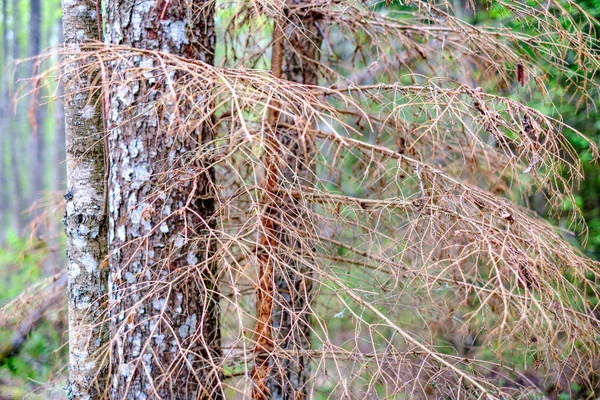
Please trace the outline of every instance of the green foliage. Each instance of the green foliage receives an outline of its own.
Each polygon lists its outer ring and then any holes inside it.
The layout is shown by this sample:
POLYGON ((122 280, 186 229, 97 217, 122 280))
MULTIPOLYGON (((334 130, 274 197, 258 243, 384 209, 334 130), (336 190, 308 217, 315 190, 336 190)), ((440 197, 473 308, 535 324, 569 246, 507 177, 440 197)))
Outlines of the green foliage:
MULTIPOLYGON (((62 346, 66 338, 62 337, 63 333, 62 322, 63 315, 55 313, 46 317, 44 321, 30 334, 16 355, 5 358, 0 358, 0 393, 11 393, 12 398, 20 398, 28 392, 35 389, 39 384, 45 382, 58 370, 66 355, 66 347, 62 346)), ((3 306, 27 289, 44 278, 40 267, 47 256, 47 249, 45 243, 21 238, 13 233, 9 233, 5 244, 0 250, 0 306, 3 306)), ((6 344, 11 343, 13 336, 12 330, 0 329, 0 343, 6 344)))
POLYGON ((31 243, 29 240, 21 238, 11 232, 8 235, 6 243, 0 250, 0 304, 5 303, 19 294, 24 290, 40 280, 41 276, 40 265, 46 256, 45 246, 43 242, 37 243, 31 243))

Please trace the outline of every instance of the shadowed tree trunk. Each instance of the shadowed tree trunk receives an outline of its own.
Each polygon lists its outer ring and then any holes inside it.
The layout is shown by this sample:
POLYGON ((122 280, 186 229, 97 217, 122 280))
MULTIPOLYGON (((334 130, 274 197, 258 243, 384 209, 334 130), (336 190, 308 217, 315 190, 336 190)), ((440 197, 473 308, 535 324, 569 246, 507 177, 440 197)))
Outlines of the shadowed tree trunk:
POLYGON ((87 0, 64 0, 63 5, 63 32, 68 64, 65 69, 65 128, 67 159, 67 180, 68 190, 65 196, 67 203, 64 222, 66 227, 68 267, 69 339, 69 383, 67 392, 70 399, 101 399, 106 388, 106 366, 103 356, 107 341, 106 318, 107 270, 105 262, 107 254, 107 234, 104 133, 102 115, 98 91, 91 94, 88 90, 99 71, 82 73, 76 69, 94 60, 81 59, 81 51, 85 49, 83 43, 100 40, 95 6, 87 0))
MULTIPOLYGON (((263 223, 265 230, 262 244, 267 248, 273 248, 276 255, 264 255, 260 258, 259 289, 257 293, 258 341, 253 375, 255 399, 303 399, 308 397, 309 360, 306 351, 310 349, 310 304, 312 284, 312 271, 303 252, 312 252, 312 246, 306 238, 298 237, 298 230, 312 231, 308 204, 302 204, 292 195, 290 188, 301 186, 311 186, 314 181, 314 140, 294 128, 295 122, 289 117, 271 110, 270 121, 278 138, 269 144, 279 150, 278 160, 267 160, 267 181, 266 217, 263 223), (276 352, 278 357, 265 357, 263 353, 276 352), (277 203, 273 208, 268 205, 273 201, 277 203)), ((316 85, 322 38, 317 25, 316 15, 307 1, 288 0, 284 11, 285 19, 278 22, 274 30, 271 71, 274 76, 308 85, 316 85)))
MULTIPOLYGON (((214 227, 214 198, 213 171, 204 167, 204 160, 193 160, 195 148, 213 138, 208 124, 186 128, 183 116, 190 117, 192 104, 183 99, 163 100, 175 89, 171 86, 180 76, 163 76, 140 81, 129 80, 128 70, 141 65, 154 65, 159 61, 149 55, 110 64, 112 78, 121 82, 111 87, 109 120, 110 172, 109 184, 110 298, 111 331, 113 338, 111 398, 162 398, 179 399, 222 398, 222 389, 219 382, 220 337, 218 303, 215 293, 216 265, 213 261, 215 242, 209 234, 214 227), (174 171, 184 172, 183 176, 173 176, 174 171)), ((107 3, 107 42, 149 50, 157 50, 212 64, 214 48, 214 10, 212 1, 181 2, 114 0, 107 3)), ((194 102, 197 108, 203 96, 199 92, 194 102)))
MULTIPOLYGON (((310 265, 300 261, 307 261, 302 255, 305 246, 313 247, 308 243, 298 238, 297 228, 310 232, 310 217, 305 210, 310 205, 302 204, 292 196, 283 193, 282 203, 281 229, 278 233, 279 241, 288 248, 295 249, 295 256, 282 256, 281 268, 275 268, 275 284, 277 289, 273 309, 273 323, 274 337, 277 347, 286 351, 288 355, 278 358, 279 363, 273 366, 269 387, 272 399, 298 399, 307 398, 308 392, 307 382, 310 375, 308 355, 306 351, 310 349, 310 334, 311 328, 309 304, 311 296, 312 281, 310 265)), ((285 40, 283 48, 283 65, 282 78, 307 85, 318 84, 317 66, 322 38, 309 2, 302 0, 288 0, 285 27, 285 40)), ((289 152, 286 158, 288 162, 283 171, 283 188, 290 184, 307 185, 314 183, 314 141, 308 137, 301 137, 303 133, 293 129, 278 128, 278 132, 280 141, 289 152)), ((295 122, 280 118, 280 122, 288 126, 293 126, 295 122)))

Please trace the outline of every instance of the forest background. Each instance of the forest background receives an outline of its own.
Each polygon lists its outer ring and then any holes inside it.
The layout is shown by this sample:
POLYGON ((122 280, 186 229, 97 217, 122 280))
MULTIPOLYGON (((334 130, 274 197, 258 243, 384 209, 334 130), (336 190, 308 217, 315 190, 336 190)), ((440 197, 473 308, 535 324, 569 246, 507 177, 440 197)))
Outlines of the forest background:
MULTIPOLYGON (((48 85, 37 98, 18 92, 19 84, 40 70, 52 66, 52 56, 41 66, 34 57, 62 42, 61 5, 59 0, 3 0, 0 23, 0 63, 3 73, 0 83, 0 308, 29 288, 54 276, 59 276, 65 265, 65 241, 61 220, 64 210, 64 195, 66 191, 65 138, 62 104, 53 99, 61 95, 60 86, 48 85)), ((59 399, 64 383, 64 361, 67 354, 65 333, 66 325, 66 303, 64 291, 58 290, 44 304, 32 305, 30 315, 25 315, 18 325, 0 320, 0 398, 20 398, 28 394, 54 393, 59 399)), ((576 189, 575 198, 589 229, 588 236, 567 235, 569 241, 595 260, 600 258, 600 167, 591 161, 588 144, 578 136, 567 133, 567 137, 582 158, 585 178, 576 189)), ((580 131, 593 142, 600 144, 600 121, 598 109, 592 105, 582 110, 575 101, 556 102, 565 123, 580 131)), ((516 16, 498 12, 488 1, 465 2, 454 0, 453 5, 459 17, 475 26, 484 21, 488 24, 510 24, 516 16)), ((554 214, 549 215, 543 199, 533 194, 527 205, 557 226, 569 225, 554 214)), ((600 2, 588 0, 577 3, 594 17, 600 17, 600 2)), ((223 53, 224 33, 217 14, 217 66, 223 53)), ((528 106, 548 112, 545 102, 534 98, 528 102, 528 106)), ((571 398, 577 387, 558 393, 559 398, 571 398)), ((394 1, 380 6, 402 10, 404 6, 394 1)), ((548 82, 548 88, 561 88, 561 82, 548 82)), ((564 203, 563 207, 567 214, 571 205, 564 203)))

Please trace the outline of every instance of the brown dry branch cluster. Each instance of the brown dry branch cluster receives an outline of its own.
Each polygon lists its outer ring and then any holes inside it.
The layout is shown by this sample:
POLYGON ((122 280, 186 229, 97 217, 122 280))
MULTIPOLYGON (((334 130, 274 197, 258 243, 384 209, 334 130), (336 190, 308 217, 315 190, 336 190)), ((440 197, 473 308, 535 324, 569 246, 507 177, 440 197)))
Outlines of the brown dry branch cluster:
MULTIPOLYGON (((156 143, 184 143, 189 132, 212 132, 153 173, 151 189, 126 205, 129 215, 135 215, 134 238, 114 229, 123 242, 108 257, 121 257, 111 268, 111 290, 118 288, 131 300, 97 299, 108 306, 111 328, 105 358, 123 386, 106 390, 127 397, 139 376, 152 375, 153 397, 172 391, 183 382, 190 382, 187 394, 198 397, 309 398, 525 398, 540 395, 569 376, 594 391, 594 375, 599 365, 598 265, 566 242, 567 229, 585 234, 585 225, 576 207, 565 216, 566 228, 560 231, 525 206, 533 196, 541 196, 552 215, 558 216, 566 203, 575 204, 573 189, 582 177, 580 159, 565 135, 584 136, 563 123, 557 114, 546 115, 509 94, 522 85, 544 98, 555 111, 546 81, 563 78, 582 106, 595 101, 595 72, 600 63, 596 40, 578 27, 597 25, 573 2, 526 3, 499 0, 493 4, 516 18, 528 30, 466 23, 447 2, 409 1, 404 11, 380 11, 362 1, 217 1, 217 42, 225 48, 218 65, 159 50, 90 42, 75 61, 69 53, 62 64, 39 75, 40 83, 59 78, 64 66, 76 64, 78 74, 96 76, 91 85, 81 89, 90 99, 106 92, 128 119, 112 118, 108 134, 113 142, 117 131, 153 124, 156 143), (177 230, 160 254, 147 254, 174 219, 177 230), (203 296, 194 307, 173 296, 186 288, 193 284, 203 296), (172 311, 182 306, 197 310, 173 326, 172 311), (574 71, 561 61, 574 53, 574 71), (146 96, 127 103, 124 99, 139 91, 146 96), (167 347, 170 356, 162 359, 153 352, 167 347), (175 201, 167 200, 172 193, 188 193, 175 201), (137 349, 123 357, 123 345, 137 349), (209 316, 221 326, 207 326, 209 316), (209 197, 214 207, 201 206, 209 197)), ((141 177, 144 171, 111 170, 112 175, 141 177)), ((128 154, 153 150, 128 147, 128 154)), ((588 143, 594 158, 599 155, 595 144, 588 143)), ((110 152, 125 151, 112 142, 110 152)))

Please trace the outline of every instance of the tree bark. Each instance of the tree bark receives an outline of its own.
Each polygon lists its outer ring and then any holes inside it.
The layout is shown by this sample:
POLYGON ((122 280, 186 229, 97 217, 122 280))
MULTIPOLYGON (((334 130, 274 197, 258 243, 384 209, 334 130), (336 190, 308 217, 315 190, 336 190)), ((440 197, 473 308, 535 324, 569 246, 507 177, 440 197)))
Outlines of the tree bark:
MULTIPOLYGON (((311 326, 309 305, 311 300, 312 276, 310 261, 303 259, 306 247, 312 247, 306 239, 298 236, 298 229, 310 231, 311 222, 307 204, 291 195, 289 191, 293 186, 311 186, 314 182, 314 140, 305 136, 303 130, 294 128, 295 122, 289 117, 275 112, 269 122, 277 136, 270 145, 280 150, 278 158, 285 161, 283 166, 267 168, 267 202, 263 246, 276 254, 260 257, 259 288, 257 293, 258 343, 253 374, 255 386, 253 395, 255 399, 303 399, 308 397, 309 360, 306 353, 310 348, 310 336, 311 326), (278 356, 268 358, 259 355, 270 351, 278 356), (266 389, 263 379, 268 374, 266 389), (266 317, 265 312, 270 312, 270 317, 266 317)), ((278 22, 274 30, 271 72, 275 76, 306 85, 316 85, 318 81, 318 65, 322 37, 317 25, 316 14, 308 2, 300 0, 287 0, 284 20, 278 22)), ((277 162, 268 158, 267 166, 277 162)))
MULTIPOLYGON (((293 249, 294 256, 282 254, 280 268, 275 268, 275 280, 276 290, 272 315, 274 339, 277 347, 287 353, 273 365, 269 387, 272 399, 308 399, 309 359, 306 351, 310 349, 311 314, 309 309, 312 285, 312 272, 308 260, 303 260, 304 249, 311 244, 298 237, 297 228, 310 231, 310 215, 305 211, 309 206, 293 196, 280 193, 281 223, 278 233, 278 241, 289 250, 293 249)), ((310 3, 304 0, 288 0, 285 25, 285 39, 283 53, 283 78, 292 81, 308 85, 316 85, 318 81, 318 63, 322 39, 315 16, 310 7, 310 3)), ((284 157, 287 165, 283 168, 282 193, 292 185, 311 186, 314 182, 314 140, 308 137, 302 137, 302 130, 278 128, 279 141, 286 150, 284 157)), ((279 121, 288 126, 294 126, 294 122, 284 118, 279 121)))
MULTIPOLYGON (((173 85, 182 76, 172 75, 140 80, 131 80, 131 69, 141 65, 157 65, 158 60, 149 55, 127 59, 127 63, 115 62, 110 66, 113 78, 121 83, 111 88, 109 121, 110 175, 109 179, 110 303, 111 329, 113 333, 111 397, 135 399, 158 398, 180 399, 221 398, 223 394, 220 384, 220 337, 218 300, 215 293, 217 272, 214 260, 214 171, 205 166, 205 160, 194 158, 195 149, 213 139, 209 126, 186 127, 184 117, 193 113, 189 100, 172 98, 159 106, 149 107, 177 90, 173 85)), ((113 0, 107 4, 107 42, 149 50, 157 50, 212 64, 215 43, 213 2, 206 0, 192 2, 113 0)), ((207 97, 198 92, 198 98, 207 97)))
POLYGON ((104 133, 102 115, 98 92, 89 93, 89 89, 99 71, 86 74, 77 69, 87 62, 94 63, 94 59, 84 60, 81 56, 87 42, 100 40, 95 6, 87 0, 63 0, 63 33, 67 52, 64 84, 65 92, 65 124, 67 171, 66 215, 64 220, 67 238, 69 326, 69 381, 67 393, 70 399, 101 399, 106 388, 106 366, 104 361, 107 339, 106 315, 107 275, 106 259, 107 253, 107 222, 106 209, 104 133))

